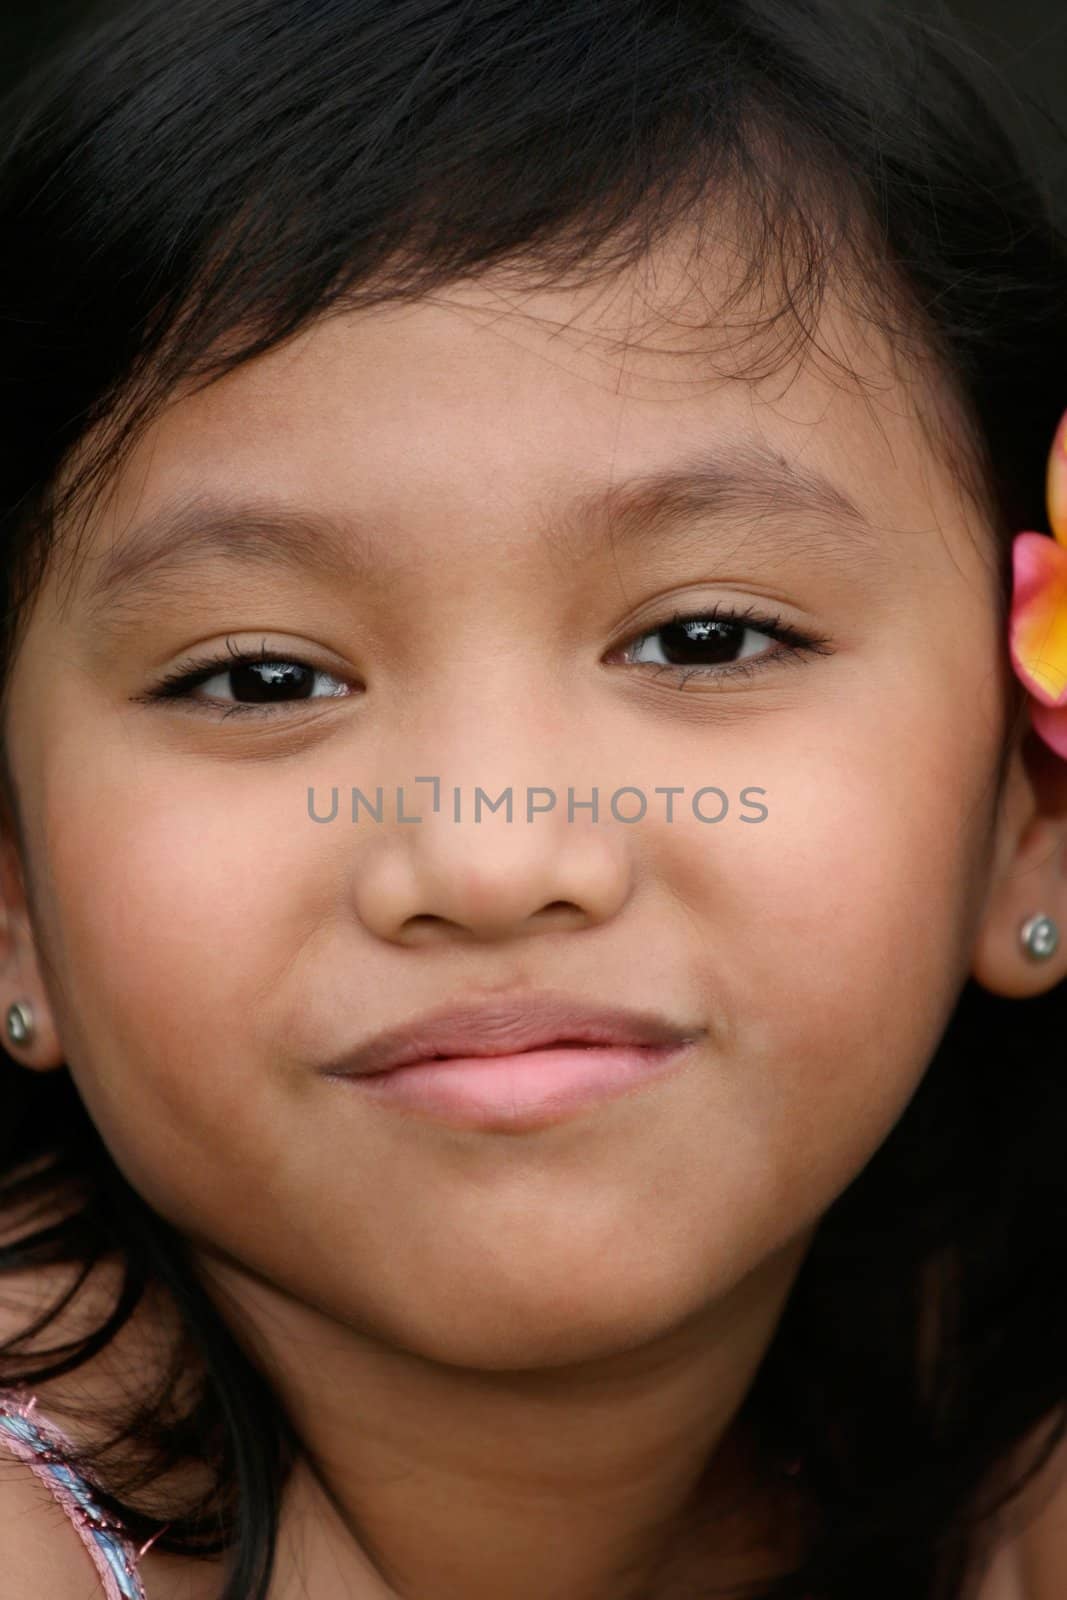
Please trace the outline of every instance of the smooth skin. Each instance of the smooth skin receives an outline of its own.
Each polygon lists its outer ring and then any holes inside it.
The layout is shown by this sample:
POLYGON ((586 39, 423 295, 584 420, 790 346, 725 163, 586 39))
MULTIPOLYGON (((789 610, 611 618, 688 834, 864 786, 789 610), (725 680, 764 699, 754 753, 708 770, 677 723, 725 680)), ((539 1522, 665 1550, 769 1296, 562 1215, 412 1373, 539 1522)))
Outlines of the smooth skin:
MULTIPOLYGON (((25 1067, 69 1070, 115 1160, 135 1187, 186 1236, 219 1310, 269 1370, 307 1450, 286 1504, 274 1596, 617 1600, 663 1555, 665 1531, 711 1460, 717 1533, 701 1569, 720 1577, 752 1573, 732 1539, 744 1452, 734 1423, 822 1215, 883 1142, 918 1086, 968 973, 1000 994, 1033 995, 1065 977, 1067 948, 1041 967, 1022 958, 1016 929, 1038 909, 1067 924, 1066 770, 1028 735, 1016 741, 999 810, 993 785, 1009 715, 991 529, 931 440, 930 416, 949 401, 831 297, 819 337, 864 377, 855 384, 807 345, 765 378, 745 377, 746 347, 709 359, 709 331, 737 260, 724 246, 703 259, 698 290, 685 248, 671 248, 612 282, 546 291, 494 276, 410 305, 334 316, 198 395, 182 394, 153 424, 87 528, 83 560, 41 590, 13 669, 5 725, 27 847, 24 875, 7 845, 1 1004, 28 998, 39 1024, 25 1067), (388 1109, 319 1071, 342 1050, 440 1003, 546 987, 597 1002, 652 1008, 703 1032, 680 1073, 535 1130, 463 1129, 388 1109), (567 520, 571 498, 742 440, 828 476, 871 520, 869 534, 766 507, 629 542, 567 520), (342 525, 363 572, 193 556, 152 589, 94 607, 91 584, 159 511, 209 493, 302 510, 342 525), (760 608, 828 641, 826 653, 782 661, 766 634, 746 635, 750 677, 688 677, 656 666, 656 628, 713 604, 760 608), (190 656, 225 655, 226 641, 328 673, 312 698, 241 716, 225 676, 170 703, 138 700, 190 656), (411 784, 422 773, 463 789, 599 788, 603 813, 455 822, 411 784), (422 824, 348 822, 348 788, 404 785, 422 824), (732 798, 729 818, 708 826, 682 806, 669 824, 655 787, 715 785, 732 798), (606 798, 626 784, 657 800, 638 825, 611 821, 606 798), (337 784, 340 819, 315 825, 305 800, 337 784), (767 820, 744 826, 735 797, 761 787, 767 820)), ((217 1594, 219 1577, 151 1553, 144 1568, 152 1597, 217 1594)))

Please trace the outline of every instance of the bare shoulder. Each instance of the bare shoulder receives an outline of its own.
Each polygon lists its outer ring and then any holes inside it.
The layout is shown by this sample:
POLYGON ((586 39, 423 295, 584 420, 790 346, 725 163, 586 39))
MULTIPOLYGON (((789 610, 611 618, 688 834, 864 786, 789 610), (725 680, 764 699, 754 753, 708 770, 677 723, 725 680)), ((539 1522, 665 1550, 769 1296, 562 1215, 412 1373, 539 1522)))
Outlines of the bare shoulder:
MULTIPOLYGON (((93 1560, 69 1517, 31 1467, 8 1448, 5 1435, 0 1432, 0 1558, 6 1594, 47 1595, 52 1600, 86 1600, 102 1590, 93 1560)), ((71 1281, 72 1271, 49 1270, 0 1275, 0 1344, 21 1335, 71 1281)), ((51 1414, 51 1389, 43 1384, 37 1391, 43 1412, 51 1414)), ((52 1328, 43 1339, 44 1345, 58 1337, 52 1328)))
POLYGON ((84 1600, 101 1586, 92 1558, 70 1521, 47 1487, 25 1463, 18 1459, 0 1443, 0 1556, 6 1593, 13 1595, 47 1595, 52 1600, 84 1600))
MULTIPOLYGON (((1064 1594, 1067 1571, 1067 1434, 1022 1498, 1022 1511, 1015 1536, 1018 1560, 1023 1584, 1023 1600, 1057 1600, 1064 1594)), ((1047 1426, 1042 1435, 1047 1436, 1047 1426)))
MULTIPOLYGON (((91 1556, 75 1528, 44 1482, 7 1448, 0 1433, 0 1600, 31 1595, 56 1600, 96 1600, 104 1592, 91 1556)), ((93 1443, 99 1431, 99 1420, 123 1411, 138 1388, 137 1376, 147 1379, 174 1330, 164 1302, 149 1295, 114 1340, 69 1374, 33 1385, 41 1414, 79 1444, 93 1443)), ((0 1276, 0 1343, 21 1335, 73 1285, 78 1275, 76 1266, 66 1265, 0 1276)), ((140 1558, 139 1569, 144 1587, 153 1600, 216 1600, 224 1585, 223 1561, 196 1561, 153 1549, 140 1558)), ((30 1342, 30 1350, 42 1350, 93 1331, 113 1307, 120 1286, 121 1262, 100 1263, 73 1303, 30 1342)), ((186 1486, 178 1474, 178 1491, 186 1486)))
POLYGON ((974 1592, 974 1600, 1043 1600, 1027 1585, 1017 1538, 1008 1537, 1002 1540, 995 1550, 992 1561, 983 1574, 979 1588, 974 1592))
MULTIPOLYGON (((974 1600, 1062 1600, 1067 1587, 1067 1435, 1040 1470, 1009 1507, 1002 1520, 1002 1534, 974 1600)), ((1029 1435, 1012 1462, 1021 1470, 1030 1465, 1049 1435, 1054 1418, 1044 1422, 1029 1435)))

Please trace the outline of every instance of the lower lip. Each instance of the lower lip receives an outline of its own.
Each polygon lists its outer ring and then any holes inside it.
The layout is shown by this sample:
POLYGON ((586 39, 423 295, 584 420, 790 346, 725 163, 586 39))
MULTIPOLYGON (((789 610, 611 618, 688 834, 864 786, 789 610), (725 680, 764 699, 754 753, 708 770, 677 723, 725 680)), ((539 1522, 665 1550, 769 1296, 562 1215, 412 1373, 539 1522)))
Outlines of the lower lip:
POLYGON ((678 1071, 684 1064, 692 1040, 658 1046, 603 1046, 550 1048, 490 1057, 454 1057, 414 1063, 382 1073, 347 1077, 361 1092, 390 1105, 462 1126, 522 1129, 550 1124, 593 1104, 623 1097, 678 1071))

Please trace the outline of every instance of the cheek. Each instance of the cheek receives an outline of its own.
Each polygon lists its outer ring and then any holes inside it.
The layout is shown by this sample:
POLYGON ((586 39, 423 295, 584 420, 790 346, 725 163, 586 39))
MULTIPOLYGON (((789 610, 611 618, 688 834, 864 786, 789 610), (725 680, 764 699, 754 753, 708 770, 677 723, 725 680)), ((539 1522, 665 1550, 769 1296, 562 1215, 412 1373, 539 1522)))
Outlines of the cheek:
POLYGON ((216 1191, 229 1165, 222 1157, 238 1131, 244 1159, 242 1181, 268 1181, 281 1137, 276 1101, 284 1040, 261 1038, 274 998, 297 954, 303 955, 324 913, 311 897, 332 880, 322 861, 324 831, 299 826, 304 794, 298 783, 268 785, 248 770, 220 784, 218 775, 201 787, 183 777, 180 805, 169 782, 64 787, 65 802, 44 807, 45 838, 38 847, 49 862, 48 903, 44 908, 49 948, 60 980, 53 1000, 71 1071, 102 1135, 132 1182, 154 1199, 170 1185, 194 1194, 207 1180, 216 1191))
POLYGON ((703 932, 699 960, 705 1012, 719 1019, 720 1045, 715 1080, 708 1083, 734 1136, 729 1157, 739 1181, 752 1182, 752 1218, 818 1213, 855 1177, 900 1117, 929 1065, 965 981, 983 861, 983 813, 973 802, 982 781, 978 752, 958 750, 954 781, 902 761, 900 744, 857 740, 834 759, 832 742, 808 744, 806 754, 781 747, 763 767, 767 819, 729 830, 664 834, 663 874, 683 889, 686 906, 703 932))

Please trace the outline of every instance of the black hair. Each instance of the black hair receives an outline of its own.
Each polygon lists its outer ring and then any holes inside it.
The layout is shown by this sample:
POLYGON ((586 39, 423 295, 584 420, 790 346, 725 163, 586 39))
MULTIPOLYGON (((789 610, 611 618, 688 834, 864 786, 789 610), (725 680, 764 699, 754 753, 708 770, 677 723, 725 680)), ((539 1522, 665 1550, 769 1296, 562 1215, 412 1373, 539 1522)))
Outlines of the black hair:
MULTIPOLYGON (((327 314, 409 298, 493 269, 526 286, 577 281, 635 263, 676 228, 700 229, 732 204, 751 262, 745 285, 774 285, 756 335, 778 334, 770 361, 818 336, 818 312, 830 287, 943 380, 954 409, 937 438, 985 509, 1007 617, 1012 532, 1044 528, 1046 454, 1067 398, 1067 242, 1057 210, 995 108, 1006 86, 948 19, 816 0, 132 0, 104 6, 53 40, 0 104, 0 318, 5 426, 0 431, 3 684, 47 564, 76 547, 57 531, 91 504, 158 407, 181 386, 208 383, 327 314)), ((953 1600, 996 1510, 1023 1487, 1016 1450, 1044 1422, 1059 1441, 1067 1383, 1067 1306, 1044 1246, 1067 1228, 1066 986, 1027 1002, 997 998, 969 980, 916 1094, 872 1160, 824 1216, 742 1411, 769 1464, 799 1451, 806 1470, 781 1492, 796 1497, 810 1534, 801 1566, 758 1587, 766 1600, 953 1600)), ((87 1449, 79 1462, 135 1536, 178 1554, 229 1557, 225 1600, 266 1600, 282 1493, 299 1446, 264 1376, 231 1334, 192 1270, 181 1238, 122 1177, 64 1068, 36 1074, 0 1054, 0 1210, 20 1223, 0 1252, 0 1272, 70 1262, 77 1284, 0 1354, 0 1382, 30 1386, 75 1369, 112 1341, 155 1285, 178 1313, 173 1357, 135 1416, 114 1417, 116 1463, 87 1449), (123 1266, 113 1309, 91 1336, 31 1355, 29 1348, 104 1258, 123 1266), (150 1508, 142 1493, 185 1460, 208 1468, 211 1487, 189 1504, 150 1508), (199 1380, 187 1404, 175 1397, 191 1371, 199 1380)), ((3 766, 5 823, 21 846, 15 775, 3 766)), ((730 309, 709 310, 709 339, 730 309)))

